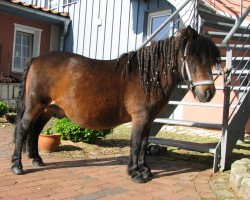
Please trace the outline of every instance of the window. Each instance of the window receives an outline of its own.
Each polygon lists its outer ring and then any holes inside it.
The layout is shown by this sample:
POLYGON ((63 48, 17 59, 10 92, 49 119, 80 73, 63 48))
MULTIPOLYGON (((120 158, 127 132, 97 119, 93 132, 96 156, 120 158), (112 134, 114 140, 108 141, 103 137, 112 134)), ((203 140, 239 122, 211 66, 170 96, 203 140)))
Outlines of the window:
POLYGON ((63 4, 64 6, 67 5, 74 3, 77 3, 79 1, 77 0, 63 0, 63 4))
MULTIPOLYGON (((163 23, 168 19, 171 14, 171 10, 166 10, 162 11, 150 12, 148 14, 148 21, 147 32, 147 36, 149 36, 156 30, 160 27, 162 23, 163 23)), ((162 29, 153 39, 155 41, 162 40, 160 39, 165 39, 171 36, 172 34, 172 23, 170 23, 162 29)))
POLYGON ((14 69, 18 70, 16 71, 21 71, 25 65, 26 62, 28 58, 32 57, 33 39, 33 34, 17 31, 16 34, 15 46, 14 59, 14 69))
POLYGON ((14 24, 15 26, 14 33, 13 54, 12 71, 15 72, 23 72, 27 59, 34 56, 38 56, 40 52, 40 48, 41 32, 42 30, 18 24, 14 24))

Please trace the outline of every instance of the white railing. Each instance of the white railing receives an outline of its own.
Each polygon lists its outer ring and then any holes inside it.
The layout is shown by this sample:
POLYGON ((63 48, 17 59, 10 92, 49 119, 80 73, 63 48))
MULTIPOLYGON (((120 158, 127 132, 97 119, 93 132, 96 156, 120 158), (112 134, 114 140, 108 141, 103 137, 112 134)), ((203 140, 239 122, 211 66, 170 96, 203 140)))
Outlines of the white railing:
POLYGON ((227 47, 226 62, 226 69, 227 73, 225 74, 224 83, 224 89, 225 93, 224 102, 224 112, 223 119, 224 117, 223 123, 230 123, 230 121, 236 112, 237 106, 232 109, 232 105, 239 105, 243 102, 246 95, 250 88, 250 82, 249 78, 250 72, 250 57, 246 55, 249 54, 249 45, 247 45, 250 41, 250 37, 243 37, 244 35, 250 32, 250 23, 248 25, 238 38, 234 45, 229 45, 229 42, 245 19, 248 15, 250 11, 250 5, 248 8, 236 22, 234 26, 228 34, 224 39, 220 46, 227 47), (241 48, 237 48, 240 44, 241 48), (238 90, 235 90, 236 86, 238 90))

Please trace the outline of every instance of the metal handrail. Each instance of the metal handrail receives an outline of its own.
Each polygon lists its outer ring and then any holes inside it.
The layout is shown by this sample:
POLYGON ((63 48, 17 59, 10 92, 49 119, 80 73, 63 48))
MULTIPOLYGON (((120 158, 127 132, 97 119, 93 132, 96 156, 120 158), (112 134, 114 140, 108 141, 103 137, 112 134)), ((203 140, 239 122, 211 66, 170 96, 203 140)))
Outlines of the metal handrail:
POLYGON ((240 14, 242 17, 243 7, 243 0, 241 0, 240 5, 240 14))
POLYGON ((161 26, 148 37, 137 49, 136 51, 137 51, 144 47, 159 33, 169 22, 173 20, 176 15, 179 14, 180 11, 191 1, 193 0, 185 0, 178 9, 177 8, 173 14, 172 12, 172 14, 164 23, 163 22, 161 26))
POLYGON ((240 26, 244 20, 248 15, 250 11, 250 6, 248 6, 248 8, 246 10, 239 19, 238 19, 233 27, 226 37, 224 39, 221 44, 221 46, 227 47, 226 46, 228 42, 232 37, 236 31, 240 26))
MULTIPOLYGON (((223 126, 225 130, 236 111, 238 107, 238 106, 235 107, 231 110, 228 109, 232 107, 233 103, 237 105, 241 105, 241 104, 244 100, 246 94, 249 89, 250 82, 248 79, 249 73, 249 69, 248 71, 247 67, 249 63, 249 60, 245 63, 242 69, 238 70, 243 63, 244 59, 246 58, 246 54, 248 51, 249 47, 246 49, 244 55, 240 58, 242 59, 236 59, 240 54, 243 50, 244 47, 247 43, 249 39, 250 38, 246 38, 242 46, 236 53, 236 55, 234 59, 233 59, 232 55, 232 51, 236 49, 236 45, 232 47, 229 46, 229 40, 231 39, 243 22, 248 15, 250 11, 250 7, 249 5, 247 9, 236 22, 233 27, 224 39, 220 45, 222 47, 227 47, 227 49, 226 68, 229 69, 229 73, 225 74, 224 79, 224 97, 223 126), (237 77, 236 79, 232 79, 232 76, 235 75, 235 71, 241 71, 237 77), (235 87, 239 87, 238 93, 231 94, 235 87), (237 66, 233 66, 236 61, 236 60, 239 61, 236 65, 237 66), (245 70, 247 70, 247 74, 242 73, 245 70), (239 86, 237 86, 239 81, 241 82, 239 86), (237 102, 235 102, 236 100, 237 98, 237 102), (237 95, 242 94, 239 96, 237 95)), ((237 42, 238 43, 244 33, 249 30, 249 25, 248 25, 243 32, 237 42)))

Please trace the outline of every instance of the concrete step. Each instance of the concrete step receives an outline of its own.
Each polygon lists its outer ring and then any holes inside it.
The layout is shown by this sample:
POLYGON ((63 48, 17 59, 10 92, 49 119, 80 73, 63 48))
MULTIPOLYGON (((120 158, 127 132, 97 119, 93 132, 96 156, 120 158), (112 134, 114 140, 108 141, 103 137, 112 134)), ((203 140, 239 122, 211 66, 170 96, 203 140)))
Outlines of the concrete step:
MULTIPOLYGON (((240 48, 245 49, 249 49, 250 47, 250 45, 236 44, 238 45, 232 44, 230 44, 227 46, 231 48, 242 49, 240 48)), ((219 45, 221 44, 216 44, 216 46, 218 46, 220 48, 226 48, 226 47, 219 45)))
MULTIPOLYGON (((243 70, 238 70, 232 69, 231 72, 235 75, 249 75, 250 70, 247 69, 243 70)), ((213 75, 217 75, 221 72, 218 70, 214 70, 212 71, 213 75)))
MULTIPOLYGON (((232 60, 236 61, 240 61, 241 60, 246 61, 250 60, 250 57, 232 57, 232 60)), ((221 57, 222 62, 223 61, 226 61, 226 57, 221 57)))
POLYGON ((205 123, 201 122, 187 121, 182 120, 178 120, 166 118, 157 118, 153 121, 156 123, 158 123, 172 125, 188 126, 203 128, 220 129, 221 129, 222 125, 220 124, 205 123))
MULTIPOLYGON (((249 91, 250 87, 248 86, 249 87, 245 86, 235 86, 230 88, 232 89, 230 90, 237 91, 244 91, 248 89, 249 91)), ((206 103, 208 104, 200 103, 196 103, 193 105, 200 105, 206 107, 221 107, 221 104, 212 104, 206 103)), ((181 89, 185 89, 186 90, 190 88, 186 85, 178 85, 177 88, 181 89)), ((223 90, 224 88, 224 86, 215 86, 215 89, 218 90, 223 90)), ((169 101, 169 104, 173 104, 174 106, 176 104, 175 101, 169 101)), ((238 74, 232 74, 232 76, 238 76, 238 74)), ((184 101, 182 105, 186 104, 185 103, 184 101)), ((249 75, 249 74, 250 73, 246 74, 249 75)), ((244 74, 241 75, 244 76, 244 74)), ((187 103, 186 103, 187 105, 189 104, 187 103)), ((178 100, 177 102, 179 102, 178 100)))
POLYGON ((153 144, 165 146, 169 146, 181 148, 183 149, 206 153, 206 152, 214 154, 215 152, 215 148, 217 144, 218 143, 208 144, 198 143, 194 142, 190 142, 177 140, 162 138, 153 137, 149 137, 149 140, 148 140, 150 144, 153 144))
MULTIPOLYGON (((215 44, 221 44, 223 40, 226 36, 229 31, 218 29, 217 29, 209 27, 203 27, 203 34, 207 35, 208 37, 212 39, 215 44), (209 29, 211 28, 211 30, 209 29), (208 33, 209 32, 211 33, 208 33)), ((242 34, 241 33, 237 33, 237 34, 234 38, 234 36, 229 40, 228 44, 250 44, 250 38, 249 40, 250 34, 244 34, 244 37, 237 37, 242 34)))
MULTIPOLYGON (((224 32, 228 32, 233 28, 234 24, 221 22, 213 20, 205 20, 204 22, 204 26, 207 26, 217 28, 215 29, 220 30, 224 32)), ((237 33, 239 33, 250 34, 250 29, 246 30, 247 28, 248 27, 241 26, 241 28, 240 26, 236 32, 237 33)))
MULTIPOLYGON (((223 37, 223 38, 229 33, 227 32, 212 31, 208 31, 207 34, 211 36, 223 37)), ((244 40, 249 38, 250 36, 250 34, 237 34, 237 33, 233 35, 233 38, 237 38, 237 39, 241 38, 244 39, 244 40)))
POLYGON ((203 20, 212 20, 216 19, 218 21, 228 23, 234 24, 235 23, 235 19, 225 16, 222 15, 218 13, 213 10, 208 9, 207 7, 201 7, 203 6, 199 7, 199 14, 203 20))
MULTIPOLYGON (((249 56, 250 58, 250 53, 249 48, 250 50, 250 45, 248 44, 236 44, 238 45, 233 44, 229 44, 228 47, 232 49, 232 56, 235 57, 239 57, 239 59, 238 60, 243 57, 246 57, 246 60, 249 56)), ((226 46, 221 46, 221 44, 216 44, 216 45, 220 50, 221 56, 224 57, 226 56, 227 48, 226 46)))

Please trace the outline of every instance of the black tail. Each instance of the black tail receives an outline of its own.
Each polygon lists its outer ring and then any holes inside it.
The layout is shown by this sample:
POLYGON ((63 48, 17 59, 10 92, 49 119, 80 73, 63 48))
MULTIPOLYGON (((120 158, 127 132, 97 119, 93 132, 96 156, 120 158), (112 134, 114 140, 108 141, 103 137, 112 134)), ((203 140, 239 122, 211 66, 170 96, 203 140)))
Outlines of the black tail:
MULTIPOLYGON (((16 136, 18 131, 19 123, 21 120, 24 114, 25 108, 25 102, 26 84, 26 80, 28 72, 32 63, 35 58, 30 58, 26 63, 26 65, 23 73, 22 80, 19 93, 17 100, 17 109, 16 124, 14 132, 14 136, 13 140, 15 144, 16 138, 16 136)), ((23 144, 23 150, 26 151, 26 145, 28 138, 29 137, 25 137, 25 140, 23 144)))

